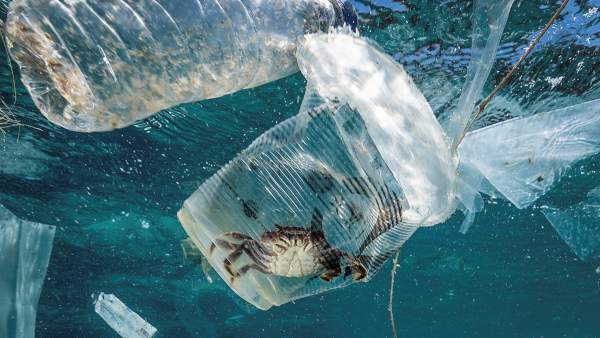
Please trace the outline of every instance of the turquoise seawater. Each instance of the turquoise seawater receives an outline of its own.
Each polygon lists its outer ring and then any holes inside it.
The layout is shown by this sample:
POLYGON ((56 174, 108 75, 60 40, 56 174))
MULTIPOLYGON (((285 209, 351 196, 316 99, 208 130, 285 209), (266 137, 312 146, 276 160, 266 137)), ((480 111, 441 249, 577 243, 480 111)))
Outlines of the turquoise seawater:
MULTIPOLYGON (((15 90, 6 53, 2 53, 0 84, 2 99, 12 105, 18 118, 32 127, 13 128, 0 135, 0 203, 24 219, 58 226, 53 251, 39 305, 36 331, 38 337, 115 337, 113 332, 94 311, 93 300, 100 292, 113 293, 159 330, 158 337, 390 337, 392 333, 387 309, 390 286, 390 262, 370 281, 297 301, 263 312, 244 303, 215 275, 213 284, 207 282, 201 268, 183 260, 180 243, 186 236, 174 214, 198 186, 266 130, 298 112, 306 84, 300 73, 270 84, 217 99, 175 107, 120 131, 86 134, 67 131, 51 124, 38 113, 17 75, 15 90)), ((474 226, 465 236, 458 232, 463 216, 458 212, 444 224, 418 230, 402 249, 394 289, 394 312, 400 337, 600 337, 600 259, 580 261, 541 214, 540 205, 567 206, 583 200, 589 190, 600 185, 600 155, 574 165, 558 185, 532 207, 520 211, 503 199, 486 198, 484 211, 477 216, 474 226)), ((359 12, 361 34, 373 40, 405 67, 441 119, 454 112, 471 55, 472 2, 460 0, 351 1, 359 12)), ((600 98, 600 0, 572 0, 512 81, 491 103, 479 127, 517 116, 525 116, 600 98)), ((513 5, 494 66, 483 93, 487 94, 509 69, 559 6, 558 1, 520 0, 513 5)))

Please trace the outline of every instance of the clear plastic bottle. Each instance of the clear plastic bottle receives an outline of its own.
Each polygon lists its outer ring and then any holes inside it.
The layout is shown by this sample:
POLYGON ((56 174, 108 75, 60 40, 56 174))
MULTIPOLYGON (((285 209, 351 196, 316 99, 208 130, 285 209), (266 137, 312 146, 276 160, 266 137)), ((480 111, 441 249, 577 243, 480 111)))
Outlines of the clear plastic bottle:
POLYGON ((213 98, 260 85, 290 75, 298 70, 295 57, 297 39, 307 33, 323 31, 346 22, 355 24, 356 15, 349 5, 337 0, 119 0, 77 0, 16 0, 11 3, 6 24, 6 35, 11 56, 20 66, 22 79, 38 108, 52 122, 75 131, 103 131, 124 127, 161 110, 181 103, 213 98))

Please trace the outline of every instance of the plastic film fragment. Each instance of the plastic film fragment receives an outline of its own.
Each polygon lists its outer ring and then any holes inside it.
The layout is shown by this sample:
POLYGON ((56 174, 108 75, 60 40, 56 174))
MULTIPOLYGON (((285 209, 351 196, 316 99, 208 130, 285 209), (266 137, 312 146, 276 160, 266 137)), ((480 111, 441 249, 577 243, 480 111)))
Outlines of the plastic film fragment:
POLYGON ((586 200, 570 207, 564 210, 548 207, 542 209, 543 213, 563 240, 579 258, 583 260, 600 258, 600 187, 597 187, 589 192, 586 200))
POLYGON ((472 169, 478 172, 506 198, 519 208, 526 208, 553 187, 573 163, 600 152, 600 99, 531 116, 526 118, 516 118, 471 132, 466 137, 459 150, 462 166, 472 169))
POLYGON ((483 0, 477 0, 474 5, 472 42, 471 49, 471 60, 468 67, 466 79, 463 86, 456 111, 445 124, 445 128, 448 136, 452 138, 454 142, 458 142, 460 137, 467 126, 469 119, 472 115, 477 101, 481 99, 480 97, 492 67, 496 59, 496 52, 514 0, 491 1, 483 0))
POLYGON ((55 231, 55 227, 47 225, 29 222, 19 219, 2 206, 0 206, 0 337, 13 338, 33 338, 35 334, 36 315, 38 302, 45 276, 52 248, 55 231))

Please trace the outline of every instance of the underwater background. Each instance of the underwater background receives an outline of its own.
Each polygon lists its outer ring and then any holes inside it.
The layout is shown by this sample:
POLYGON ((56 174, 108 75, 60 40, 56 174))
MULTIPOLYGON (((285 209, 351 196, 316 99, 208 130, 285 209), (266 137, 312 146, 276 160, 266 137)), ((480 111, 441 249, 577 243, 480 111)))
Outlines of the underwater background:
MULTIPOLYGON (((203 182, 263 132, 298 112, 306 83, 300 74, 260 87, 213 100, 179 106, 121 130, 89 134, 71 132, 51 124, 39 114, 3 52, 0 85, 2 99, 12 106, 21 121, 36 128, 21 127, 0 135, 0 203, 25 220, 57 225, 54 246, 38 308, 36 337, 115 337, 114 331, 94 312, 93 300, 100 292, 113 293, 159 330, 157 337, 388 337, 392 335, 387 309, 390 283, 390 262, 370 281, 304 299, 263 312, 244 303, 213 272, 214 284, 207 281, 200 267, 185 261, 179 244, 186 236, 175 216, 184 200, 203 182)), ((540 212, 540 205, 563 207, 583 201, 588 191, 600 184, 600 155, 573 165, 557 187, 528 209, 519 210, 503 199, 486 198, 485 209, 465 236, 457 232, 463 217, 459 212, 444 224, 418 230, 403 247, 396 276, 394 307, 400 337, 455 337, 462 336, 505 337, 600 337, 600 260, 579 261, 540 212)), ((442 121, 457 104, 471 54, 472 2, 466 0, 351 1, 360 14, 360 34, 373 40, 405 67, 442 121)), ((488 112, 477 127, 519 116, 525 116, 600 98, 600 1, 572 0, 512 81, 491 103, 488 112)), ((490 92, 560 5, 557 1, 521 0, 514 3, 484 95, 490 92)))

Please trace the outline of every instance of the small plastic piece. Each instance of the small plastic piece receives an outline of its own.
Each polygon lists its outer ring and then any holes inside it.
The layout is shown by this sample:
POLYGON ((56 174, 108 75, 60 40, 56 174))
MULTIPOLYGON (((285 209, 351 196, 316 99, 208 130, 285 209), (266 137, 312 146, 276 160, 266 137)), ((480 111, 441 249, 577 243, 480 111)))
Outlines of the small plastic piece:
POLYGON ((181 242, 181 246, 183 254, 185 260, 193 264, 201 265, 203 260, 203 256, 199 249, 198 249, 189 237, 181 242))
POLYGON ((547 207, 542 209, 543 213, 564 241, 580 259, 585 260, 589 259, 600 258, 600 187, 597 187, 588 194, 587 200, 563 210, 547 207))
POLYGON ((519 208, 526 208, 550 189, 573 163, 600 152, 600 99, 535 115, 525 118, 516 118, 471 132, 466 137, 459 150, 462 166, 479 173, 507 199, 519 208))
POLYGON ((123 338, 151 338, 156 334, 157 329, 143 319, 136 313, 130 309, 113 294, 108 294, 100 293, 94 304, 96 313, 114 330, 123 338))
MULTIPOLYGON (((484 202, 479 190, 480 186, 467 184, 463 182, 462 178, 466 174, 464 171, 460 173, 460 185, 461 189, 458 189, 458 195, 457 197, 461 202, 459 206, 465 217, 459 230, 462 234, 466 234, 473 223, 474 223, 476 214, 483 210, 484 206, 484 202)), ((469 177, 472 183, 477 181, 474 177, 469 177)))
POLYGON ((353 10, 337 0, 264 0, 260 1, 230 0, 191 1, 185 0, 62 1, 54 0, 16 0, 11 2, 6 22, 6 36, 10 53, 21 69, 22 80, 40 111, 52 122, 75 131, 101 131, 124 127, 161 110, 181 103, 213 98, 266 83, 298 72, 294 55, 297 39, 307 33, 327 30, 346 21, 354 22, 353 10))
POLYGON ((7 338, 33 338, 35 334, 36 315, 38 302, 45 277, 55 234, 55 227, 47 225, 29 222, 19 219, 2 206, 0 204, 0 337, 7 338))

